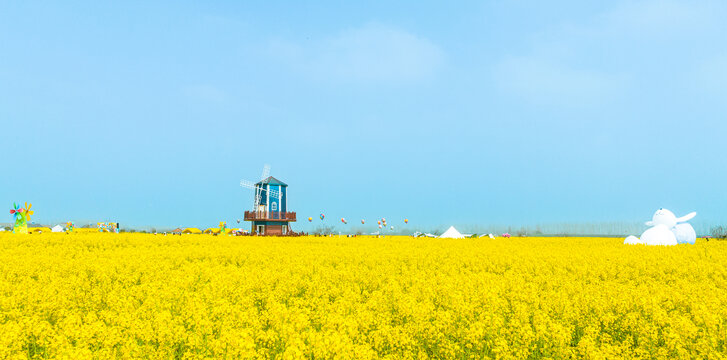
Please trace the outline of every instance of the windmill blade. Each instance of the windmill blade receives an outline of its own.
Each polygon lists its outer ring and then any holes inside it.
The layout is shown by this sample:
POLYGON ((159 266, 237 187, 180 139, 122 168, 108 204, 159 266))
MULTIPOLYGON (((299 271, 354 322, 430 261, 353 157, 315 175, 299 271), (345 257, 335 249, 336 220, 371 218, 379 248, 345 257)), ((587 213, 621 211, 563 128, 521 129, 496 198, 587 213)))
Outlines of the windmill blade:
POLYGON ((270 196, 270 197, 275 198, 281 198, 282 196, 282 195, 278 190, 270 189, 268 190, 267 190, 270 196))
POLYGON ((254 199, 253 210, 256 211, 257 211, 260 204, 261 200, 262 197, 260 192, 256 192, 254 199))
POLYGON ((254 191, 255 187, 255 183, 245 180, 241 180, 240 182, 240 186, 244 188, 253 189, 254 191))
MULTIPOLYGON (((245 180, 240 180, 240 186, 249 189, 254 190, 255 194, 254 196, 253 211, 258 211, 263 197, 267 195, 278 198, 282 199, 282 195, 276 190, 265 190, 262 186, 258 186, 253 182, 245 180), (268 191, 268 194, 264 195, 264 191, 268 191)), ((270 176, 270 165, 265 164, 262 171, 261 180, 264 180, 270 176)))

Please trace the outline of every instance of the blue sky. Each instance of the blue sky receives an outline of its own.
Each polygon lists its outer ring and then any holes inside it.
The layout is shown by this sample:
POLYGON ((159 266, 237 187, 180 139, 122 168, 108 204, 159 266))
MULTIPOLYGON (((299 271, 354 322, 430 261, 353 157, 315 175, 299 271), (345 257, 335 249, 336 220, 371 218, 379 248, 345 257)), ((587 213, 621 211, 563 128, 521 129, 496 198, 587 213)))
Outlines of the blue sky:
MULTIPOLYGON (((233 223, 252 203, 252 193, 238 186, 240 179, 257 179, 264 164, 272 165, 272 174, 289 184, 290 208, 302 219, 325 212, 331 222, 343 216, 352 221, 385 217, 395 224, 407 217, 413 226, 561 223, 648 220, 655 209, 666 207, 680 215, 696 209, 699 221, 709 224, 727 223, 725 139, 727 132, 727 22, 727 6, 720 2, 664 1, 515 1, 459 2, 454 6, 417 2, 261 2, 253 5, 236 2, 27 2, 0 3, 0 139, 5 151, 0 179, 0 203, 32 201, 38 222, 79 221, 117 221, 130 226, 213 226, 222 219, 233 223)), ((294 228, 308 230, 313 226, 302 220, 294 228)))

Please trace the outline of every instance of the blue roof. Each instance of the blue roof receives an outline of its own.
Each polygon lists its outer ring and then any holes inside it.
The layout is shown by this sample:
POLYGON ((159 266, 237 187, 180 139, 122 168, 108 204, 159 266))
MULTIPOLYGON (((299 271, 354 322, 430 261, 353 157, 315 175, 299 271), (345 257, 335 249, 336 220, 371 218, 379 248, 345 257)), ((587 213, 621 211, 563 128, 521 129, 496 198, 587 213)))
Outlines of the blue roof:
POLYGON ((266 184, 271 185, 278 185, 287 187, 288 185, 277 179, 271 176, 269 176, 269 177, 255 184, 256 185, 266 184))

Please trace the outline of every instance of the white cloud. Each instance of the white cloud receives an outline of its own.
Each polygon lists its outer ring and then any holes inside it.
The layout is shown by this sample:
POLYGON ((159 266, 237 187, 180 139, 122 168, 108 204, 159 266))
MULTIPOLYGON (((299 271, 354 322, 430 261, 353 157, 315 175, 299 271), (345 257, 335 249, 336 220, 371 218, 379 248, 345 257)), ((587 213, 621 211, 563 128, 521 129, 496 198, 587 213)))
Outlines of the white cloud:
POLYGON ((224 102, 227 98, 227 94, 221 90, 213 86, 205 84, 197 85, 184 87, 182 91, 185 96, 198 100, 210 102, 224 102))
POLYGON ((427 39, 399 29, 378 24, 369 24, 362 27, 343 31, 332 37, 315 41, 306 46, 283 41, 274 41, 270 43, 270 50, 277 57, 309 76, 341 81, 370 82, 401 82, 421 80, 434 75, 445 59, 443 52, 436 44, 427 39))
POLYGON ((719 4, 706 1, 699 2, 667 0, 649 0, 645 1, 627 1, 604 15, 608 25, 620 30, 632 31, 636 34, 651 35, 669 33, 676 31, 691 31, 709 25, 716 19, 714 15, 720 6, 719 4))
POLYGON ((669 68, 672 78, 691 64, 686 63, 694 53, 674 53, 674 49, 687 47, 694 49, 697 42, 708 43, 705 39, 720 26, 715 14, 724 13, 724 6, 717 2, 693 2, 670 0, 647 0, 643 1, 626 1, 616 4, 609 10, 577 23, 565 23, 544 29, 532 35, 534 40, 525 51, 504 56, 494 65, 495 80, 502 90, 537 103, 559 104, 579 102, 586 104, 603 103, 628 93, 633 84, 654 82, 647 77, 652 75, 656 66, 662 69, 669 68))
POLYGON ((691 88, 695 91, 710 94, 722 100, 727 99, 727 55, 723 54, 709 58, 697 65, 692 77, 691 88))
POLYGON ((624 85, 624 78, 590 69, 579 69, 549 60, 542 57, 532 56, 534 57, 512 57, 504 59, 495 67, 495 78, 498 84, 502 89, 536 103, 546 103, 564 105, 591 105, 598 102, 606 101, 615 96, 624 85))

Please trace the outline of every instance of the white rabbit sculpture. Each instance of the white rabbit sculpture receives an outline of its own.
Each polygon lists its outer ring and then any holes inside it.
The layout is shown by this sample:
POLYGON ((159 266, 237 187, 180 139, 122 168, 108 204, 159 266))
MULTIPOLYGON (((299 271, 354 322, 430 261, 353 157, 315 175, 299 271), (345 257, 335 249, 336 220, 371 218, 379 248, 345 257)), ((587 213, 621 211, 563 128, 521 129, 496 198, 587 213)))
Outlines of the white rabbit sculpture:
POLYGON ((661 208, 655 212, 651 221, 646 222, 646 225, 651 227, 642 233, 641 238, 630 236, 625 239, 624 244, 666 245, 675 245, 685 243, 694 244, 696 240, 696 233, 694 229, 690 224, 685 223, 696 216, 696 212, 692 212, 684 216, 677 218, 671 211, 661 208))

